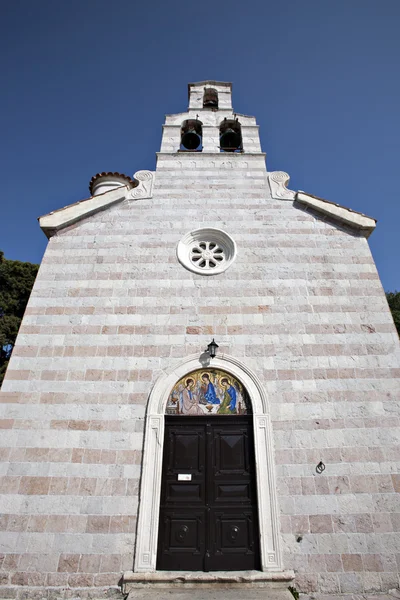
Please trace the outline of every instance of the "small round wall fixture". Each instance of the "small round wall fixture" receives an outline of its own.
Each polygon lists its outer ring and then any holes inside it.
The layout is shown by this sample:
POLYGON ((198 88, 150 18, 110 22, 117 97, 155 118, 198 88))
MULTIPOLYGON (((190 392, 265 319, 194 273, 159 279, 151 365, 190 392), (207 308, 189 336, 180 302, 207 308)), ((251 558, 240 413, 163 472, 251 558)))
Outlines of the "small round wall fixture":
POLYGON ((209 228, 202 228, 190 232, 184 236, 178 244, 177 249, 177 256, 179 261, 184 267, 193 272, 204 275, 215 275, 223 272, 228 268, 235 258, 236 254, 236 245, 233 239, 225 232, 219 229, 209 228))

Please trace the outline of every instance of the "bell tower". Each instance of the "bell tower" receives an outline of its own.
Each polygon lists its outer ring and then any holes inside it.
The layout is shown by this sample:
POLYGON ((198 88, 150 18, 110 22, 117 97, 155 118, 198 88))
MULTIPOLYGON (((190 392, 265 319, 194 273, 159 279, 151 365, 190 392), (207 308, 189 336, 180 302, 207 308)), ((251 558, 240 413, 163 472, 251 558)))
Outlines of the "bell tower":
POLYGON ((195 153, 204 155, 229 154, 252 155, 257 154, 259 157, 262 153, 260 144, 258 126, 254 117, 239 114, 234 112, 232 106, 232 83, 210 81, 195 82, 188 85, 189 106, 187 112, 166 116, 163 132, 161 151, 158 156, 169 154, 195 153))

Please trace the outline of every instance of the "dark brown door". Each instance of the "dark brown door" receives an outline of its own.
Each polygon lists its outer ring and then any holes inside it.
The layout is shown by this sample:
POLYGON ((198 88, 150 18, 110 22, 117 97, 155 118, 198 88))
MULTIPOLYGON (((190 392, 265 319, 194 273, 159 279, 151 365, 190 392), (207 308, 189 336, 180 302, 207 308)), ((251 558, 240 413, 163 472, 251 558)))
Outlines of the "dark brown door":
POLYGON ((187 570, 198 571, 259 569, 258 517, 257 513, 252 416, 198 417, 166 417, 163 464, 157 568, 161 570, 187 570))

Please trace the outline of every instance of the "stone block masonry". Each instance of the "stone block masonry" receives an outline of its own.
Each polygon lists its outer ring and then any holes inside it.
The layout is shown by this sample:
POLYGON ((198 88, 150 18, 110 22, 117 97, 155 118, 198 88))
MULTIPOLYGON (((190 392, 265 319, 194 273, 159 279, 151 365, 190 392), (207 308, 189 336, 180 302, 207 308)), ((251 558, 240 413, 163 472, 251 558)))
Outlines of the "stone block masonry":
POLYGON ((146 402, 153 385, 165 370, 192 353, 201 353, 214 336, 222 352, 240 359, 257 375, 267 393, 272 418, 274 454, 284 568, 296 571, 295 586, 303 592, 325 594, 357 594, 391 590, 399 584, 400 541, 399 410, 399 342, 365 236, 324 217, 312 214, 295 202, 272 199, 263 155, 257 149, 258 137, 253 119, 249 125, 256 150, 251 154, 193 154, 177 153, 175 147, 159 154, 152 199, 127 200, 66 228, 50 239, 25 315, 0 395, 1 494, 0 501, 0 583, 12 594, 23 585, 28 590, 57 587, 104 588, 117 586, 123 572, 133 568, 146 402), (212 278, 188 272, 177 260, 176 246, 185 233, 202 226, 224 229, 237 243, 237 257, 228 270, 212 278), (315 467, 322 460, 326 470, 317 475, 315 467))

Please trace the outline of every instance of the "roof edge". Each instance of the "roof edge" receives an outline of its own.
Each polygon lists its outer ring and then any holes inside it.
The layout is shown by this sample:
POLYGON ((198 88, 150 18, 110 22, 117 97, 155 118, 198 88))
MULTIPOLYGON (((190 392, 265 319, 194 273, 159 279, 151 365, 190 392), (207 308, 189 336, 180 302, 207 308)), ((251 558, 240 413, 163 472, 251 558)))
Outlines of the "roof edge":
POLYGON ((39 224, 41 228, 47 237, 49 239, 59 231, 81 220, 108 208, 113 205, 124 200, 127 196, 129 186, 122 186, 109 191, 69 205, 51 212, 38 218, 39 224))
POLYGON ((209 85, 216 86, 214 85, 220 86, 224 86, 229 87, 230 90, 232 90, 232 82, 226 82, 211 80, 207 80, 203 81, 188 83, 188 95, 190 99, 190 91, 191 87, 198 86, 209 85))
POLYGON ((188 87, 202 85, 208 84, 217 85, 227 86, 232 87, 232 82, 227 82, 212 80, 204 80, 206 81, 192 82, 188 83, 188 87))
POLYGON ((298 191, 295 195, 295 201, 296 201, 325 215, 327 215, 340 222, 357 230, 368 238, 376 227, 377 220, 373 218, 343 206, 302 191, 298 191))

